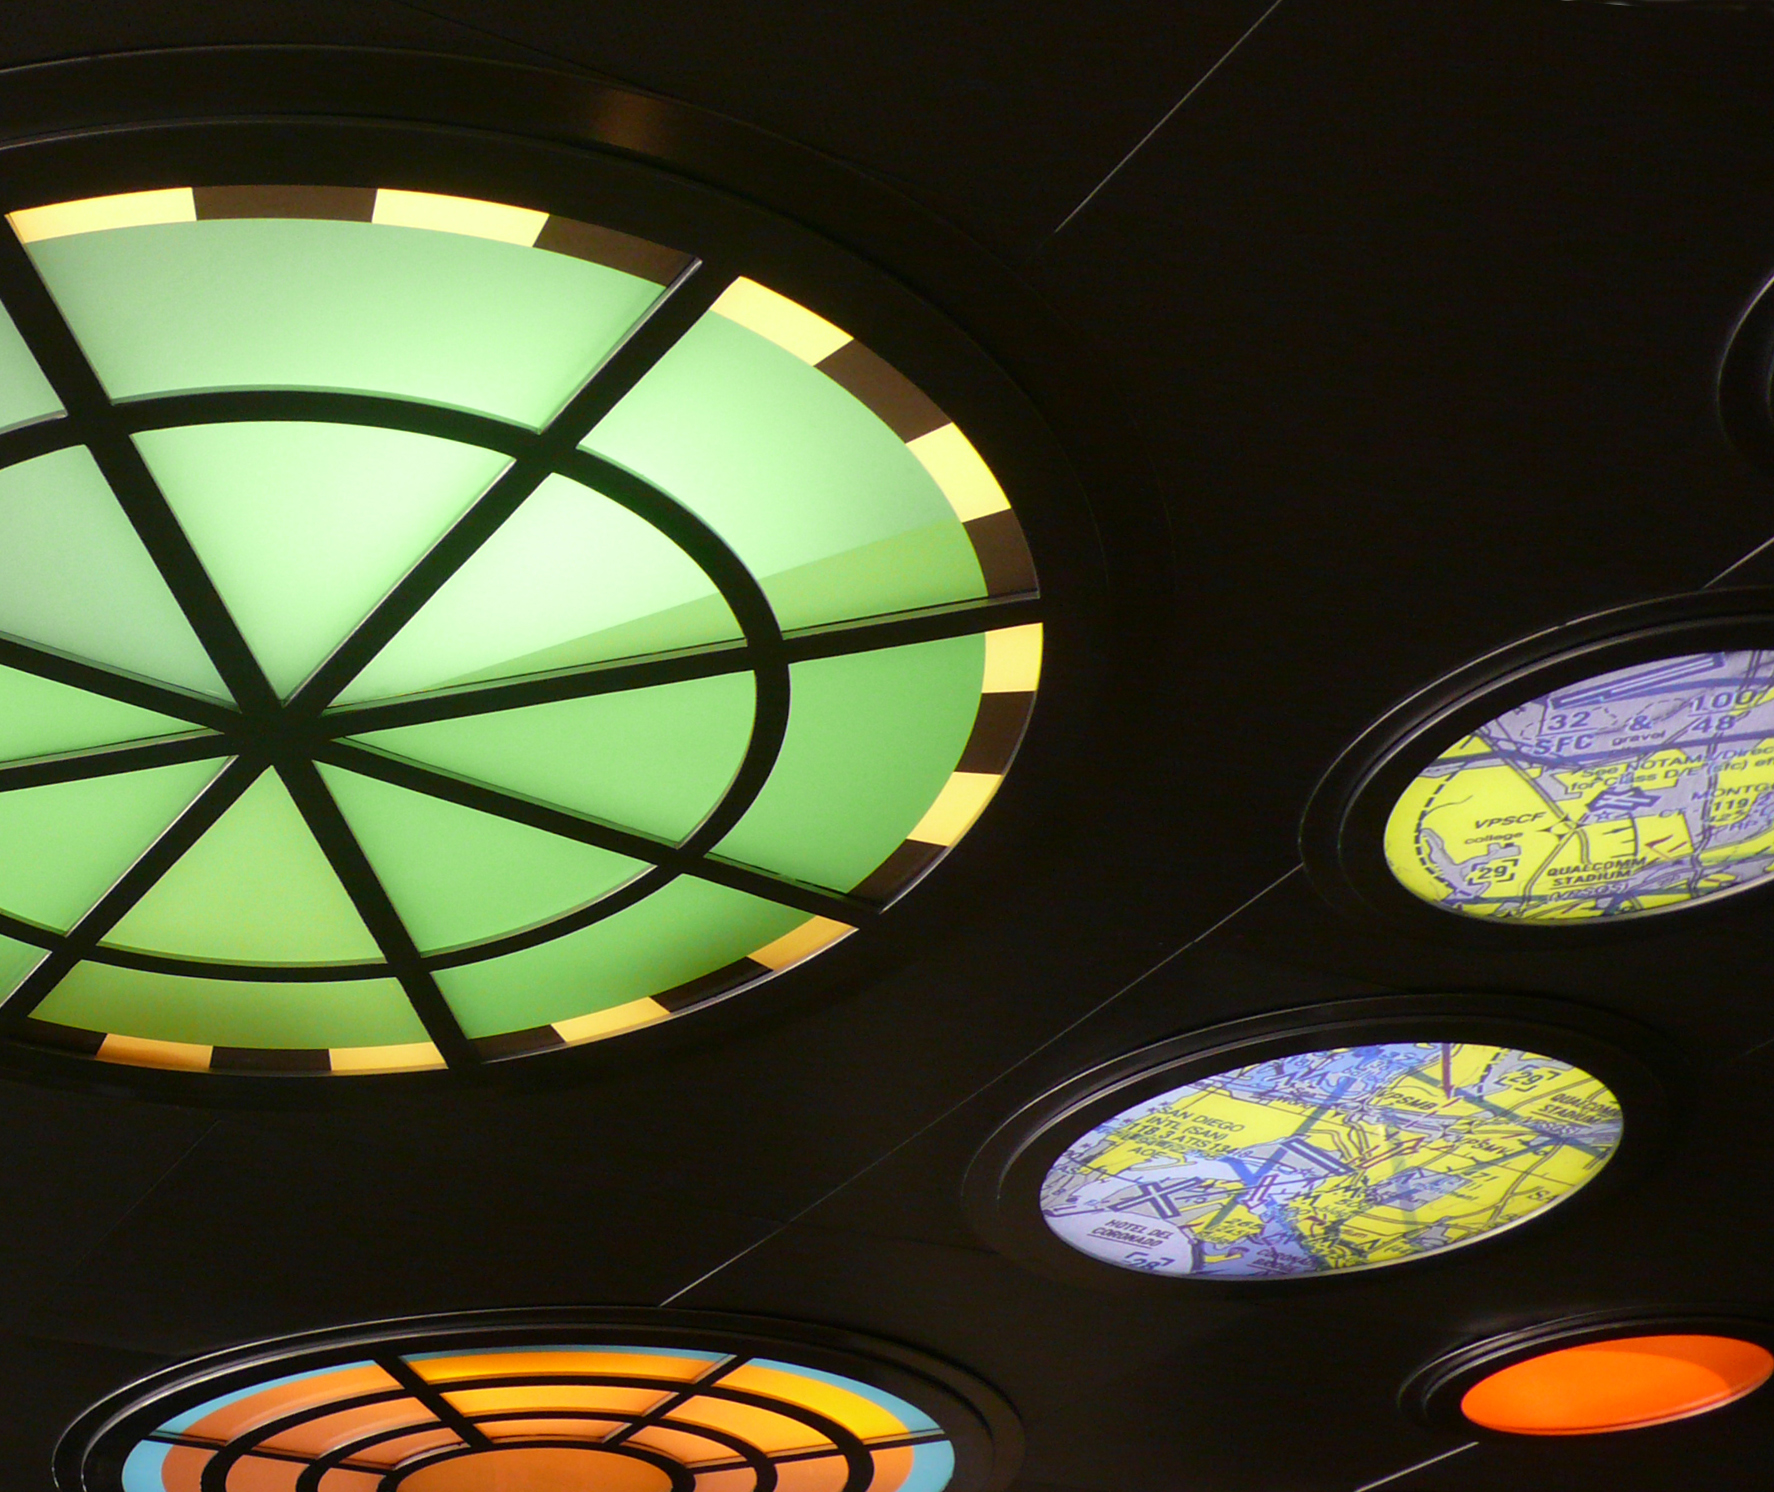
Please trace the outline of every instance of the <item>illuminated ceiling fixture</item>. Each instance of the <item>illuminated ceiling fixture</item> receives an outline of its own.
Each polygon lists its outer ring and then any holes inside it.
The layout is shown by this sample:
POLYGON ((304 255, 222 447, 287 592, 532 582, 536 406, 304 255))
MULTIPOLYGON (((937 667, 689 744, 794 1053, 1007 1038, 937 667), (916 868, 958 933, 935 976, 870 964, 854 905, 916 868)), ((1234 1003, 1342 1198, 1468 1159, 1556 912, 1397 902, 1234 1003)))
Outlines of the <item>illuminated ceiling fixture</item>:
POLYGON ((1708 652, 1661 658, 1566 683, 1514 706, 1446 744, 1398 796, 1383 835, 1387 862, 1406 890, 1443 910, 1470 917, 1559 923, 1633 917, 1678 908, 1766 883, 1774 867, 1774 650, 1708 652))
POLYGON ((1200 1078, 1147 1099, 1097 1123, 1054 1160, 1041 1191, 1045 1223, 1066 1243, 1104 1262, 1151 1274, 1205 1278, 1264 1279, 1376 1268, 1469 1243, 1541 1213, 1596 1176, 1620 1141, 1618 1101, 1600 1081, 1564 1062, 1527 1052, 1471 1043, 1397 1042, 1299 1053, 1200 1078))
POLYGON ((1055 1087, 1001 1127, 974 1158, 964 1189, 969 1216, 987 1241, 1064 1279, 1111 1289, 1173 1291, 1180 1280, 1244 1284, 1317 1279, 1426 1261, 1537 1219, 1617 1167, 1630 1112, 1636 1157, 1653 1141, 1664 1105, 1656 1078, 1612 1038, 1640 1040, 1625 1026, 1597 1038, 1551 1021, 1573 1013, 1539 1002, 1487 998, 1495 1008, 1482 1014, 1469 996, 1414 996, 1415 1014, 1399 1011, 1399 999, 1354 1002, 1215 1027, 1128 1054, 1055 1087))
POLYGON ((0 257, 0 714, 0 1024, 14 1041, 140 1066, 242 1073, 369 1073, 470 1065, 632 1031, 786 969, 869 921, 964 835, 1000 783, 1029 715, 1042 657, 1032 562, 1003 489, 962 431, 914 385, 840 328, 772 289, 627 234, 523 207, 406 190, 252 186, 145 191, 14 211, 0 257))
POLYGON ((1653 1427, 1718 1410, 1756 1391, 1774 1375, 1774 1333, 1766 1323, 1718 1318, 1617 1315, 1551 1323, 1467 1346, 1425 1367, 1405 1387, 1402 1401, 1426 1422, 1444 1429, 1476 1429, 1503 1436, 1580 1436, 1653 1427))
POLYGON ((1682 1419, 1720 1408, 1756 1390, 1774 1373, 1774 1355, 1755 1343, 1711 1335, 1628 1336, 1555 1350, 1495 1371, 1465 1392, 1461 1402, 1465 1418, 1485 1429, 1527 1435, 1579 1435, 1640 1428, 1682 1419))
POLYGON ((880 1358, 735 1329, 732 1317, 709 1329, 652 1322, 635 1310, 578 1326, 514 1317, 507 1326, 467 1317, 275 1343, 174 1369, 101 1404, 65 1435, 55 1466, 61 1492, 263 1492, 272 1487, 331 1492, 585 1492, 956 1492, 999 1482, 1014 1433, 993 1395, 955 1373, 894 1348, 880 1358))

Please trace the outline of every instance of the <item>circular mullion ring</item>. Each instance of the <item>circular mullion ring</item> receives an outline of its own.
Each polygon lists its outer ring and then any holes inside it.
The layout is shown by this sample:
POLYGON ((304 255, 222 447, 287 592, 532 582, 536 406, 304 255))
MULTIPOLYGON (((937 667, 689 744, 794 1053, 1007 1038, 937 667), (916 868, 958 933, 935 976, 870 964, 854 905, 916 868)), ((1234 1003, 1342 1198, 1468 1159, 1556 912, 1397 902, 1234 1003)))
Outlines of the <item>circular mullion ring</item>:
MULTIPOLYGON (((682 1394, 687 1402, 696 1398, 714 1398, 770 1412, 798 1422, 830 1442, 846 1461, 850 1472, 842 1492, 864 1492, 873 1474, 872 1453, 861 1439, 838 1422, 810 1408, 741 1389, 728 1388, 720 1379, 706 1384, 619 1374, 541 1374, 495 1375, 450 1380, 450 1393, 497 1387, 527 1386, 534 1387, 579 1385, 650 1389, 682 1394)), ((659 1422, 702 1434, 702 1429, 687 1422, 671 1422, 669 1414, 659 1422)))
POLYGON ((1696 652, 1774 649, 1774 587, 1682 594, 1586 617, 1486 655, 1403 701, 1348 747, 1314 790, 1301 822, 1301 855, 1315 888, 1340 911, 1436 941, 1487 947, 1543 948, 1634 937, 1679 926, 1761 905, 1774 891, 1774 880, 1645 913, 1556 924, 1517 918, 1501 921, 1449 911, 1414 896, 1393 875, 1384 854, 1384 829, 1400 796, 1417 775, 1459 737, 1552 689, 1622 668, 1696 652))
MULTIPOLYGON (((1616 1310, 1558 1319, 1481 1339, 1435 1358, 1415 1371, 1399 1389, 1399 1408, 1425 1426, 1498 1442, 1521 1442, 1522 1434, 1491 1429, 1467 1419, 1459 1408, 1466 1392, 1492 1373, 1551 1352, 1592 1343, 1650 1335, 1711 1335, 1733 1337, 1774 1351, 1774 1321, 1714 1309, 1616 1310)), ((1688 1417, 1710 1417, 1742 1401, 1736 1399, 1706 1410, 1701 1416, 1685 1416, 1662 1424, 1678 1424, 1688 1417)), ((1619 1431, 1573 1433, 1569 1438, 1583 1440, 1619 1431)), ((1658 1428, 1658 1423, 1629 1427, 1635 1430, 1658 1428)))
POLYGON ((254 1451, 267 1440, 317 1419, 348 1410, 413 1397, 407 1389, 398 1387, 325 1402, 299 1410, 257 1426, 218 1448, 204 1466, 200 1481, 201 1492, 227 1492, 227 1480, 234 1466, 241 1458, 254 1451))
MULTIPOLYGON (((768 1454, 731 1432, 673 1422, 667 1417, 660 1419, 649 1418, 653 1411, 627 1412, 608 1410, 585 1409, 581 1410, 513 1410, 475 1416, 472 1421, 477 1427, 504 1421, 539 1420, 612 1420, 625 1422, 632 1433, 656 1426, 699 1437, 732 1450, 758 1480, 751 1492, 772 1492, 776 1479, 775 1463, 768 1454)), ((717 1469, 732 1470, 739 1466, 726 1466, 717 1469)))
MULTIPOLYGON (((316 1458, 299 1473, 293 1492, 319 1492, 319 1483, 326 1474, 363 1451, 392 1440, 449 1427, 432 1417, 429 1421, 374 1433, 335 1447, 316 1458)), ((382 1468, 375 1468, 365 1472, 373 1475, 382 1468)), ((361 1471, 365 1468, 346 1468, 361 1471)))
POLYGON ((1375 1273, 1430 1270, 1464 1254, 1546 1226, 1554 1217, 1568 1220, 1655 1166, 1664 1146, 1671 1101, 1655 1059, 1666 1050, 1654 1035, 1622 1019, 1531 997, 1490 994, 1379 997, 1287 1011, 1207 1028, 1139 1049, 1079 1074, 1029 1103, 999 1126, 978 1151, 963 1180, 962 1203, 976 1234, 1002 1252, 1046 1275, 1069 1283, 1175 1302, 1187 1294, 1253 1299, 1348 1288, 1371 1280, 1375 1273), (1541 1210, 1459 1245, 1380 1264, 1286 1276, 1256 1278, 1150 1274, 1109 1263, 1070 1246, 1047 1226, 1038 1203, 1043 1182, 1054 1161, 1094 1126, 1140 1102, 1194 1081, 1286 1055, 1389 1041, 1484 1042, 1563 1060, 1602 1082, 1620 1103, 1624 1128, 1615 1150, 1593 1179, 1541 1210))
POLYGON ((687 1467, 659 1453, 626 1444, 604 1445, 569 1439, 525 1439, 494 1443, 491 1449, 472 1447, 450 1448, 427 1456, 417 1457, 386 1473, 377 1484, 377 1492, 395 1492, 407 1478, 433 1465, 466 1457, 522 1448, 558 1448, 576 1450, 593 1450, 603 1454, 624 1456, 648 1464, 665 1473, 670 1480, 670 1492, 693 1492, 695 1476, 687 1467))

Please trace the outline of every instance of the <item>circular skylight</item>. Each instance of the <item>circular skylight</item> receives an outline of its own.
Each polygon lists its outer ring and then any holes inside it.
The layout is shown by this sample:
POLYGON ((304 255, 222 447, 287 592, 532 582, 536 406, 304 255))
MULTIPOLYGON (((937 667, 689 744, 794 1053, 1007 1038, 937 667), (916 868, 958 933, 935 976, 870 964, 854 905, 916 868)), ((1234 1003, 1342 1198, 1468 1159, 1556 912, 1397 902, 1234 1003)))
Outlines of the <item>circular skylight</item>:
POLYGON ((1048 1229, 1073 1248, 1111 1265, 1152 1275, 1247 1280, 1323 1274, 1391 1265, 1476 1241, 1545 1211, 1594 1178, 1613 1155, 1623 1133, 1619 1103, 1601 1081, 1563 1061, 1520 1050, 1472 1043, 1395 1042, 1304 1052, 1201 1077, 1128 1107, 1077 1137, 1051 1165, 1041 1189, 1040 1208, 1048 1229))
POLYGON ((845 331, 764 285, 702 266, 691 254, 527 208, 399 189, 245 187, 156 190, 15 211, 0 257, 0 701, 0 1018, 15 1039, 123 1063, 214 1071, 363 1073, 468 1065, 645 1027, 788 967, 863 926, 965 833, 1002 780, 1031 709, 1041 647, 1030 558, 1004 492, 965 434, 919 389, 845 331))
POLYGON ((1446 746, 1411 782, 1393 808, 1385 832, 1386 861, 1406 890, 1443 909, 1471 917, 1565 922, 1628 917, 1677 908, 1755 886, 1774 873, 1774 655, 1760 650, 1695 653, 1626 667, 1556 688, 1497 716, 1446 746))
POLYGON ((57 1458, 60 1482, 85 1492, 265 1492, 272 1487, 336 1492, 693 1492, 942 1492, 956 1481, 976 1481, 990 1444, 981 1421, 947 1390, 896 1365, 808 1350, 820 1367, 797 1359, 794 1344, 725 1333, 665 1332, 636 1332, 631 1342, 617 1329, 611 1340, 489 1330, 359 1338, 355 1345, 240 1354, 237 1365, 209 1360, 123 1395, 90 1414, 97 1438, 82 1445, 86 1421, 71 1432, 57 1458))
POLYGON ((1760 1388, 1774 1373, 1774 1355, 1757 1343, 1719 1335, 1684 1333, 1624 1335, 1538 1353, 1486 1375, 1464 1391, 1459 1403, 1463 1416, 1476 1426, 1505 1433, 1548 1436, 1584 1435, 1642 1428, 1688 1418, 1723 1407, 1760 1388))

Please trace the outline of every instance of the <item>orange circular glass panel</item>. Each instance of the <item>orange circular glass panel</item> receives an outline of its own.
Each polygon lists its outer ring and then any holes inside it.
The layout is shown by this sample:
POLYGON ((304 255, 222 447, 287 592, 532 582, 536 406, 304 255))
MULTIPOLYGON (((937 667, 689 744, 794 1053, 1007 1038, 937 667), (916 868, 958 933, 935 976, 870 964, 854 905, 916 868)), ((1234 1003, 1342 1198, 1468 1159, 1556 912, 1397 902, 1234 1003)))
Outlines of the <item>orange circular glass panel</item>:
POLYGON ((1467 1391, 1460 1404, 1466 1419, 1486 1429, 1529 1435, 1579 1435, 1644 1427, 1700 1414, 1728 1404, 1760 1387, 1774 1372, 1774 1354, 1757 1344, 1729 1337, 1690 1334, 1626 1337, 1552 1351, 1512 1365, 1486 1377, 1467 1391))
POLYGON ((669 1492, 671 1479, 663 1470, 640 1459, 592 1449, 557 1447, 525 1447, 457 1457, 422 1468, 404 1479, 408 1492, 589 1492, 669 1492))

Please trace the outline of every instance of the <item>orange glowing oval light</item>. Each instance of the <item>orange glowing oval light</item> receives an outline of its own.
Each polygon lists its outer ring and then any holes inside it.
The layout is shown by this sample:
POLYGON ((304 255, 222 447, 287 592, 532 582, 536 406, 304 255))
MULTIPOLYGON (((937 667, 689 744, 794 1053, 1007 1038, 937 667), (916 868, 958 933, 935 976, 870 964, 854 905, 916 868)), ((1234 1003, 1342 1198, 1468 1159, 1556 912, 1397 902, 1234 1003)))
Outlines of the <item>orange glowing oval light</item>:
POLYGON ((1774 1372, 1774 1354, 1757 1344, 1729 1337, 1689 1334, 1627 1337, 1556 1350, 1512 1365, 1487 1376, 1467 1391, 1460 1404, 1466 1419, 1486 1429, 1528 1435, 1579 1435, 1644 1427, 1701 1414, 1737 1400, 1761 1386, 1774 1372))

